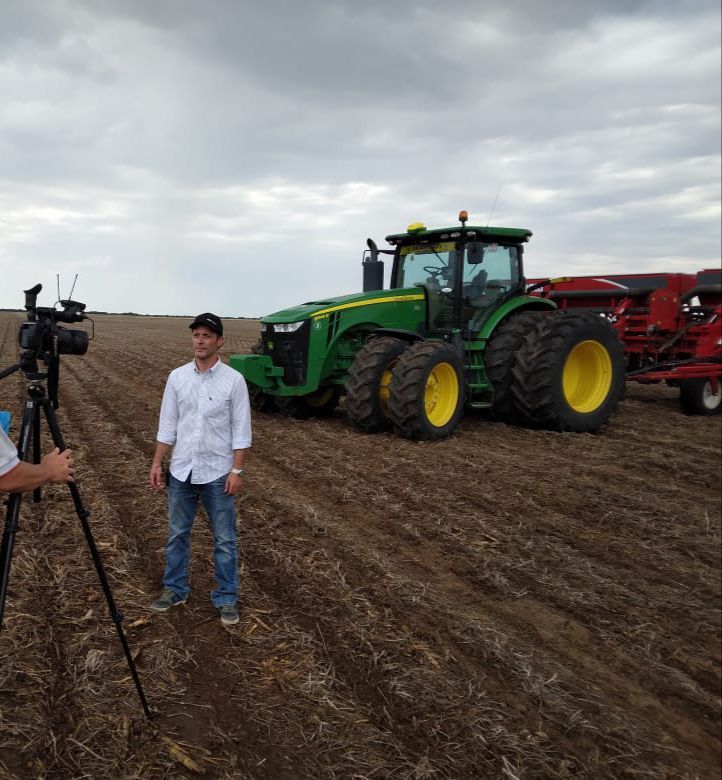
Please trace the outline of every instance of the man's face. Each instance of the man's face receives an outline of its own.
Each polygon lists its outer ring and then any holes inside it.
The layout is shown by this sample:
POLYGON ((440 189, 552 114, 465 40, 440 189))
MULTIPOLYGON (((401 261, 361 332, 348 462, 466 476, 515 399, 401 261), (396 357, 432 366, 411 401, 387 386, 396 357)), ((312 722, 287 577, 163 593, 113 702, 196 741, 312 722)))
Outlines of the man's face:
POLYGON ((192 342, 195 358, 204 361, 214 358, 225 340, 207 327, 201 326, 192 330, 192 342))

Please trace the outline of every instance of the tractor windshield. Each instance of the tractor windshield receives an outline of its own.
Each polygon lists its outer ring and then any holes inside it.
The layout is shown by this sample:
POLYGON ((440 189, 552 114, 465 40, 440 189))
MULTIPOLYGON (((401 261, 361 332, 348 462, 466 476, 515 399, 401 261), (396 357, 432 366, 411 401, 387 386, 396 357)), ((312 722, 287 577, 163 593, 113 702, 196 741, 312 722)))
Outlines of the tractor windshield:
POLYGON ((445 242, 410 244, 399 247, 395 284, 399 288, 418 286, 426 289, 428 302, 428 327, 433 330, 444 330, 459 327, 470 332, 478 332, 493 309, 504 300, 508 293, 520 286, 520 269, 519 252, 516 246, 484 241, 462 242, 447 241, 445 242))
POLYGON ((400 247, 397 270, 397 286, 402 287, 418 286, 426 289, 428 305, 428 326, 432 329, 447 329, 453 327, 454 311, 454 290, 458 264, 457 260, 458 254, 456 243, 452 241, 430 244, 408 245, 400 247))
POLYGON ((436 244, 414 245, 401 246, 396 284, 397 287, 407 287, 427 285, 433 289, 452 286, 452 282, 455 266, 456 246, 455 242, 441 242, 436 244))

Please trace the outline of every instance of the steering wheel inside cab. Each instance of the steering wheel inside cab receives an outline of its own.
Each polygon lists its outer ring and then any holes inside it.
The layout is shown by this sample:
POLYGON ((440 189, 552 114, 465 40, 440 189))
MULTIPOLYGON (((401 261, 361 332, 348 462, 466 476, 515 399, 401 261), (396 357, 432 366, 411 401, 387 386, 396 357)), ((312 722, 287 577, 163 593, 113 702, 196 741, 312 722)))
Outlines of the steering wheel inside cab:
POLYGON ((423 269, 424 271, 434 278, 437 278, 443 275, 448 275, 448 267, 442 267, 424 266, 423 269))

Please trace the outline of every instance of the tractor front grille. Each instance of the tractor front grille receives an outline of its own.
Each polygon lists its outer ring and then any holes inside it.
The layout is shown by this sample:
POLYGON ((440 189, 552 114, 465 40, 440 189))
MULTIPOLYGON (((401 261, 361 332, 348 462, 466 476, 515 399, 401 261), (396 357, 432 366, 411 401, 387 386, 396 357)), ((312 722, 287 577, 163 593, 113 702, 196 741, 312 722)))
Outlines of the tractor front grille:
POLYGON ((262 335, 264 354, 271 356, 274 365, 283 368, 284 372, 283 377, 284 383, 290 386, 302 385, 306 383, 310 330, 310 321, 306 321, 298 330, 292 333, 275 333, 273 324, 266 324, 266 330, 262 335))

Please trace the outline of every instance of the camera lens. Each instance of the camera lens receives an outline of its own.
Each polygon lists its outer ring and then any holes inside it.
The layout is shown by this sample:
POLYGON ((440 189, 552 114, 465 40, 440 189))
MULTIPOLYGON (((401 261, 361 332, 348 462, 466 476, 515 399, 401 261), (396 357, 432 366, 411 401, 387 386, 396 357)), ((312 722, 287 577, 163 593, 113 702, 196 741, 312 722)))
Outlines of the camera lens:
POLYGON ((73 330, 62 328, 58 328, 58 354, 84 355, 88 348, 89 337, 85 331, 77 330, 73 330))
POLYGON ((34 350, 40 346, 38 339, 38 331, 35 323, 31 322, 23 322, 20 327, 19 334, 19 343, 22 349, 30 350, 34 350))

